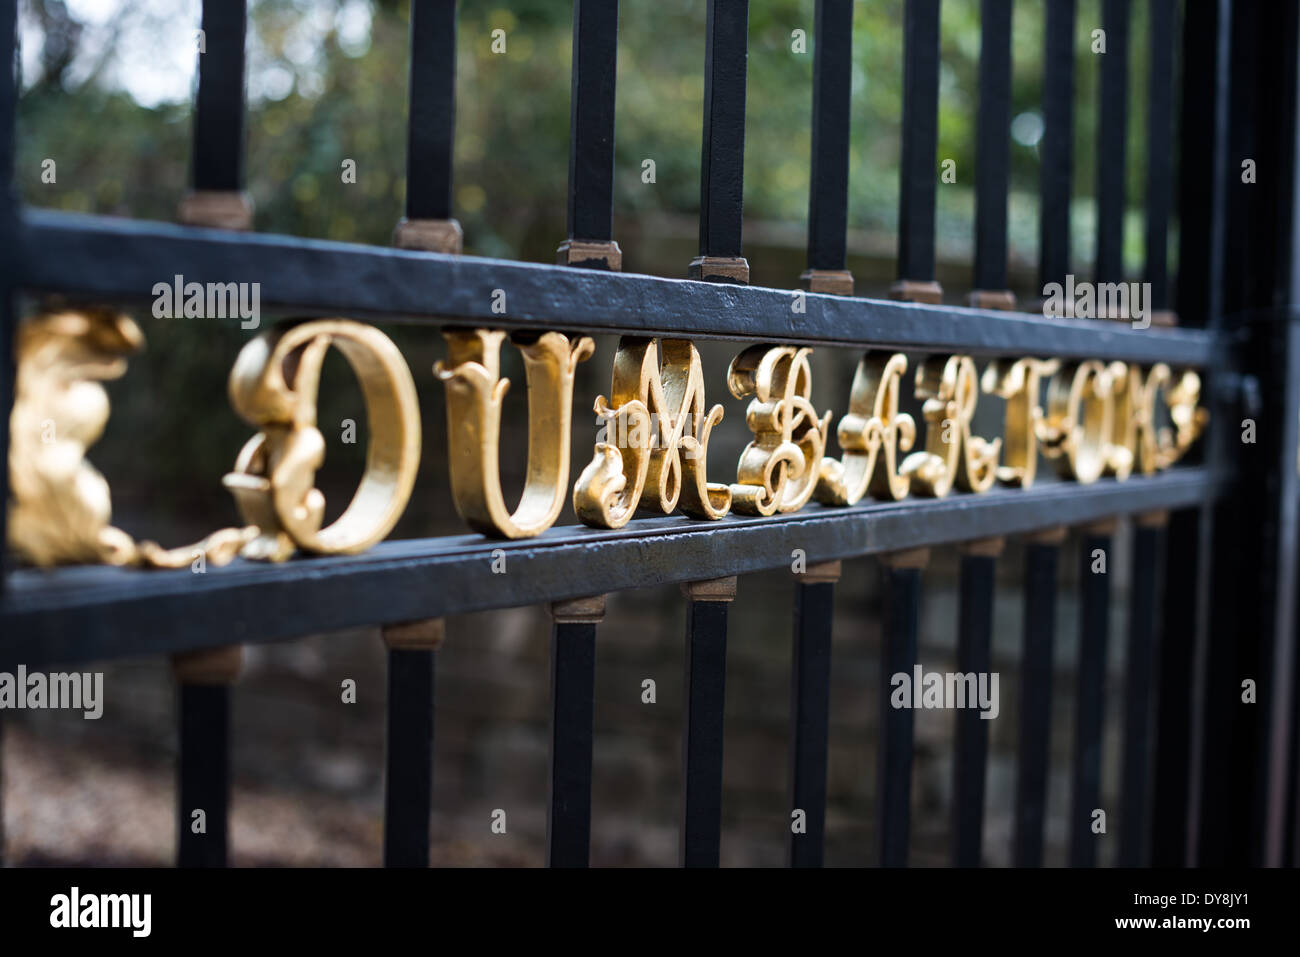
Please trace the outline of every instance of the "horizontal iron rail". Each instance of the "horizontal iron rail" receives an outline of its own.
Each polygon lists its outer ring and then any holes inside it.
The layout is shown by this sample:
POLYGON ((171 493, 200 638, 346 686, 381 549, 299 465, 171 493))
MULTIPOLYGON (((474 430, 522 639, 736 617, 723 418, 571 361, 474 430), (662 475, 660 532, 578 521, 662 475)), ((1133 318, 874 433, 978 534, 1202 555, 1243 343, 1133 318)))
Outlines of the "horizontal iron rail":
POLYGON ((20 282, 24 290, 125 302, 151 301, 155 284, 183 276, 185 282, 259 282, 260 304, 271 312, 436 321, 448 325, 463 320, 504 328, 545 329, 599 333, 800 342, 911 351, 1101 359, 1205 367, 1224 357, 1211 333, 1180 329, 1135 330, 1122 322, 1045 318, 1028 314, 804 293, 803 313, 793 309, 795 291, 616 273, 263 234, 237 233, 145 221, 24 209, 20 231, 20 282), (505 293, 505 313, 493 312, 501 300, 497 289, 505 293))
POLYGON ((1156 476, 1092 483, 1045 482, 1026 490, 995 490, 982 495, 956 494, 943 499, 867 503, 841 509, 813 504, 792 515, 702 522, 679 517, 647 518, 617 532, 572 526, 553 528, 536 539, 508 542, 471 535, 384 542, 363 555, 304 558, 270 566, 240 561, 201 573, 88 566, 49 571, 21 570, 10 573, 0 612, 0 669, 175 652, 236 642, 268 642, 345 629, 414 620, 789 567, 795 548, 819 562, 1024 532, 1060 524, 1074 525, 1117 515, 1202 505, 1216 494, 1222 480, 1202 467, 1180 467, 1156 476))

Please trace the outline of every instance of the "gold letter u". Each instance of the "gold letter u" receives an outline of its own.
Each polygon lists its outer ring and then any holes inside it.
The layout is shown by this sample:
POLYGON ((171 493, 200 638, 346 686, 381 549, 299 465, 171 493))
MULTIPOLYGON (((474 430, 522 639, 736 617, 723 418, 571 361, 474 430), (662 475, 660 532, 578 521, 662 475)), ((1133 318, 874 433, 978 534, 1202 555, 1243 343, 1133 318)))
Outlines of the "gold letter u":
POLYGON ((499 450, 502 403, 510 382, 500 377, 500 348, 506 334, 503 330, 445 331, 449 348, 447 362, 437 362, 434 371, 446 386, 451 489, 458 513, 477 532, 512 539, 538 536, 555 522, 567 498, 573 385, 576 366, 594 352, 594 341, 584 336, 573 342, 558 332, 546 332, 532 342, 514 338, 523 356, 528 392, 529 418, 528 456, 525 488, 518 508, 512 514, 505 505, 499 474, 499 450))

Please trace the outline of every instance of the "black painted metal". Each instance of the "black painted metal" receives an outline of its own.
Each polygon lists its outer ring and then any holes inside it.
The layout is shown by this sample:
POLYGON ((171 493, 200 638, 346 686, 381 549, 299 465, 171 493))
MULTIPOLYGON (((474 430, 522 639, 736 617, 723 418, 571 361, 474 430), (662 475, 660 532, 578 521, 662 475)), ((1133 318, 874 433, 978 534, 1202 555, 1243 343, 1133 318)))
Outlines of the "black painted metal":
POLYGON ((1102 20, 1106 47, 1100 63, 1100 98, 1097 123, 1097 236, 1096 277, 1099 282, 1118 282, 1124 279, 1123 256, 1124 217, 1126 210, 1126 154, 1128 111, 1128 67, 1130 18, 1130 0, 1103 0, 1102 20))
POLYGON ((1007 200, 1010 158, 1012 0, 981 0, 981 47, 979 73, 979 104, 977 116, 974 287, 980 290, 1001 290, 1007 287, 1007 200))
POLYGON ((1133 534, 1133 576, 1129 597, 1128 640, 1126 662, 1124 737, 1121 776, 1120 837, 1119 865, 1129 867, 1147 866, 1150 860, 1152 744, 1151 730, 1155 704, 1154 665, 1159 603, 1162 581, 1163 529, 1139 524, 1133 534))
POLYGON ((832 623, 834 586, 831 582, 798 583, 795 593, 792 681, 790 806, 792 814, 803 811, 804 829, 801 833, 791 830, 788 861, 791 867, 821 867, 823 863, 827 786, 828 738, 832 623))
POLYGON ((1186 4, 1182 51, 1179 160, 1179 237, 1176 303, 1180 325, 1205 329, 1219 321, 1222 315, 1226 212, 1226 179, 1228 174, 1229 56, 1231 0, 1186 4))
POLYGON ((587 867, 589 860, 591 817, 591 795, 596 624, 567 622, 554 624, 551 654, 552 707, 550 777, 548 800, 547 860, 550 867, 587 867))
POLYGON ((204 49, 198 56, 198 81, 193 128, 192 182, 195 190, 234 191, 243 187, 244 54, 246 22, 246 0, 204 0, 201 21, 204 49))
POLYGON ((708 0, 701 183, 700 256, 742 257, 743 180, 747 60, 748 0, 708 0))
MULTIPOLYGON (((0 70, 0 247, 10 252, 0 259, 0 448, 8 449, 14 377, 12 332, 17 320, 15 294, 20 273, 15 267, 14 256, 18 246, 18 224, 17 197, 13 185, 15 117, 17 98, 14 68, 0 70)), ((17 0, 0 0, 0 63, 14 65, 16 50, 17 0)), ((0 501, 8 502, 9 470, 4 468, 0 470, 0 501)), ((0 541, 7 541, 7 509, 0 509, 0 541)), ((4 572, 9 562, 7 555, 0 554, 0 595, 5 589, 4 572)))
POLYGON ((1050 765, 1053 663, 1053 650, 1056 626, 1056 599, 1060 548, 1056 545, 1031 543, 1025 549, 1024 616, 1019 737, 1013 851, 1013 864, 1018 867, 1042 867, 1048 774, 1050 765))
POLYGON ((568 227, 570 239, 607 240, 612 237, 612 221, 615 121, 615 92, 617 64, 618 0, 575 0, 571 93, 571 139, 569 175, 568 227))
POLYGON ((808 265, 810 269, 839 270, 845 269, 848 198, 853 0, 817 0, 815 19, 815 44, 813 90, 813 119, 808 240, 808 265))
POLYGON ((1292 584, 1296 579, 1300 493, 1297 471, 1296 416, 1300 401, 1300 317, 1291 298, 1297 279, 1296 255, 1300 245, 1295 179, 1300 11, 1294 6, 1239 1, 1231 6, 1230 121, 1223 286, 1224 325, 1238 335, 1252 375, 1216 449, 1238 465, 1235 492, 1216 507, 1214 535, 1213 605, 1202 687, 1205 704, 1199 783, 1200 800, 1196 862, 1207 866, 1281 864, 1289 813, 1285 764, 1289 749, 1296 610, 1292 584), (1255 441, 1243 441, 1242 423, 1247 417, 1258 425, 1255 441), (1255 681, 1255 702, 1251 703, 1243 682, 1255 681))
POLYGON ((898 249, 898 278, 925 282, 934 278, 935 207, 937 172, 938 96, 940 61, 940 0, 906 0, 904 18, 904 86, 902 112, 898 249))
POLYGON ((4 821, 5 792, 4 757, 4 720, 0 717, 0 867, 4 866, 6 854, 6 839, 4 821))
POLYGON ((1145 242, 1145 281, 1151 283, 1151 309, 1168 309, 1171 302, 1168 261, 1168 232, 1171 209, 1173 179, 1170 175, 1172 161, 1174 58, 1177 12, 1177 0, 1148 0, 1149 34, 1148 113, 1145 242))
POLYGON ((196 577, 186 570, 149 572, 109 567, 68 568, 51 573, 27 570, 9 575, 10 590, 0 605, 0 668, 175 652, 207 646, 280 640, 346 628, 417 620, 681 581, 786 567, 793 549, 800 548, 826 561, 1028 531, 1060 523, 1075 524, 1119 514, 1200 504, 1216 492, 1203 470, 1189 468, 1120 483, 1108 479, 1089 486, 1041 482, 1026 490, 995 490, 979 496, 956 494, 943 499, 869 503, 841 509, 812 504, 791 515, 703 522, 677 517, 640 519, 620 532, 572 527, 554 528, 534 539, 501 543, 475 535, 385 542, 358 556, 303 557, 276 566, 238 561, 196 577), (509 554, 511 589, 504 591, 484 573, 498 548, 509 554), (181 618, 188 626, 180 631, 172 626, 181 618))
POLYGON ((1079 648, 1076 691, 1076 718, 1072 764, 1072 792, 1068 825, 1070 866, 1091 867, 1096 866, 1101 832, 1094 832, 1096 810, 1107 811, 1101 804, 1101 782, 1104 706, 1110 602, 1110 576, 1114 562, 1111 536, 1088 533, 1081 538, 1079 558, 1079 648))
MULTIPOLYGON (((978 698, 973 701, 968 698, 956 713, 953 807, 953 864, 962 867, 978 867, 981 863, 989 723, 979 705, 978 698)), ((987 675, 992 671, 991 656, 996 559, 988 556, 968 555, 962 558, 959 589, 957 672, 968 675, 987 675)), ((967 695, 974 694, 973 689, 967 687, 967 695)))
POLYGON ((177 683, 179 744, 177 803, 177 862, 179 867, 225 867, 227 862, 228 830, 228 808, 230 792, 229 766, 230 686, 222 684, 195 684, 177 683), (196 819, 195 811, 203 811, 202 816, 196 819))
POLYGON ((589 333, 680 334, 696 338, 811 342, 922 351, 960 351, 980 355, 1043 355, 1168 363, 1200 367, 1227 357, 1205 333, 1181 330, 1137 331, 1118 323, 1047 319, 1025 315, 807 293, 805 314, 792 314, 789 290, 767 289, 256 234, 242 234, 112 218, 25 210, 19 271, 24 289, 149 304, 158 278, 182 273, 188 280, 261 282, 261 306, 266 313, 428 320, 438 323, 490 321, 495 328, 567 329, 589 333), (493 289, 506 291, 506 314, 492 313, 493 289))
POLYGON ((687 608, 685 694, 683 725, 683 805, 680 838, 680 860, 683 867, 718 867, 720 854, 723 742, 728 603, 711 601, 690 601, 687 608))
POLYGON ((1166 576, 1163 588, 1159 638, 1157 642, 1157 691, 1153 749, 1154 759, 1151 806, 1157 811, 1150 819, 1150 864, 1157 867, 1179 867, 1188 863, 1188 825, 1191 748, 1193 665, 1198 623, 1205 621, 1196 601, 1189 600, 1187 581, 1197 581, 1198 566, 1204 547, 1201 537, 1204 509, 1191 509, 1172 513, 1165 537, 1166 576))
POLYGON ((1041 143, 1040 283, 1062 282, 1070 270, 1070 211, 1073 162, 1075 0, 1053 0, 1045 5, 1044 77, 1042 94, 1044 131, 1041 143))
MULTIPOLYGON (((0 205, 7 207, 16 200, 13 190, 15 114, 17 103, 17 90, 15 84, 15 71, 11 69, 0 70, 0 205)), ((17 0, 0 0, 0 63, 15 65, 17 13, 17 0)))
MULTIPOLYGON (((1201 814, 1202 743, 1205 736, 1204 689, 1207 675, 1211 593, 1216 586, 1212 574, 1215 526, 1212 507, 1172 514, 1168 538, 1167 579, 1162 628, 1156 774, 1153 797, 1159 811, 1153 821, 1152 861, 1156 866, 1180 866, 1195 862, 1201 814), (1190 601, 1185 582, 1195 582, 1190 601)), ((1182 70, 1179 157, 1179 241, 1176 304, 1180 326, 1223 332, 1223 284, 1228 166, 1229 92, 1230 0, 1186 5, 1181 61, 1197 68, 1182 70)), ((1239 442, 1233 419, 1231 371, 1214 372, 1207 393, 1212 418, 1201 455, 1206 463, 1223 463, 1232 443, 1239 442)))
POLYGON ((384 841, 384 863, 386 867, 420 868, 429 865, 432 793, 435 683, 435 651, 427 649, 389 649, 388 654, 388 680, 384 841))
MULTIPOLYGON (((885 589, 880 693, 879 752, 879 821, 878 836, 881 866, 904 867, 908 861, 910 837, 911 783, 914 746, 914 713, 911 707, 894 707, 891 700, 895 690, 891 677, 901 673, 912 683, 917 657, 917 631, 920 601, 920 570, 883 566, 883 583, 885 589)), ((921 690, 913 686, 913 697, 921 690)))
POLYGON ((453 150, 455 115, 455 80, 457 56, 456 44, 457 32, 456 0, 412 0, 410 15, 411 44, 406 197, 406 216, 411 219, 448 219, 452 217, 453 150))

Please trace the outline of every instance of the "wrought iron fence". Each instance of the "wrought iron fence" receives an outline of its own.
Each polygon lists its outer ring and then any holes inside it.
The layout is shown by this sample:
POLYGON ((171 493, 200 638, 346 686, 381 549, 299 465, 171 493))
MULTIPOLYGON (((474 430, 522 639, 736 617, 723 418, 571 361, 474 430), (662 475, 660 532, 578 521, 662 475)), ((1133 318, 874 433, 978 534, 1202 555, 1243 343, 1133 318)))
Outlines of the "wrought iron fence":
MULTIPOLYGON (((817 0, 807 271, 798 290, 752 285, 741 242, 748 0, 708 0, 699 251, 683 280, 624 274, 612 228, 617 2, 575 0, 568 234, 553 266, 463 256, 452 200, 456 3, 412 0, 407 210, 389 249, 255 233, 241 189, 245 3, 204 2, 191 190, 176 225, 27 209, 6 188, 0 210, 3 358, 11 561, 0 600, 0 666, 33 668, 133 655, 172 655, 179 685, 178 857, 182 866, 226 863, 230 692, 243 644, 284 641, 350 626, 381 626, 390 650, 384 856, 390 866, 428 863, 435 661, 447 615, 545 602, 554 613, 548 863, 585 866, 590 844, 594 661, 606 594, 680 581, 687 605, 681 863, 719 863, 728 605, 743 574, 789 566, 795 574, 791 754, 789 863, 820 866, 824 838, 833 591, 844 562, 875 556, 883 573, 884 615, 880 700, 879 863, 908 862, 914 713, 893 699, 917 664, 917 624, 928 548, 961 550, 958 668, 972 677, 989 671, 995 565, 1004 548, 1025 548, 1023 667, 1013 860, 1030 867, 1043 862, 1056 586, 1066 528, 1080 528, 1080 645, 1070 807, 1070 863, 1096 863, 1091 811, 1099 806, 1110 578, 1094 570, 1121 518, 1135 523, 1123 714, 1121 864, 1290 863, 1296 842, 1295 621, 1298 351, 1290 315, 1300 295, 1296 237, 1296 6, 1150 0, 1147 45, 1132 58, 1129 0, 1104 0, 1094 282, 1075 284, 1069 222, 1073 139, 1076 3, 1046 3, 1040 302, 1017 305, 1006 282, 1012 0, 982 0, 974 287, 960 306, 934 280, 940 0, 907 0, 898 272, 892 300, 856 298, 846 260, 852 0, 817 0), (83 459, 60 473, 39 433, 51 415, 85 447, 97 434, 94 380, 115 375, 139 332, 106 304, 140 307, 174 274, 199 283, 174 290, 174 309, 232 279, 259 284, 264 308, 301 317, 251 339, 231 374, 231 403, 257 432, 226 479, 247 523, 182 550, 135 542, 107 524, 107 488, 83 459), (421 436, 409 369, 382 332, 341 314, 443 329, 452 493, 472 535, 381 542, 407 500, 421 436), (322 530, 314 404, 321 356, 331 343, 342 349, 361 379, 372 426, 363 486, 342 519, 322 530), (1130 290, 1122 263, 1130 58, 1148 68, 1145 287, 1130 290), (518 510, 505 504, 496 470, 506 340, 523 351, 529 391, 528 486, 518 510), (593 332, 622 336, 591 463, 568 463, 575 365, 588 357, 593 332), (862 352, 846 415, 834 423, 811 403, 811 346, 862 352), (734 470, 707 453, 723 387, 749 404, 751 442, 734 470), (740 342, 726 382, 706 381, 692 339, 740 342), (982 394, 1007 400, 1002 436, 977 436, 971 419, 982 394), (1177 181, 1177 288, 1166 265, 1177 181), (924 402, 921 422, 899 410, 906 389, 924 402), (1241 680, 1259 682, 1258 704, 1243 706, 1241 680), (508 589, 492 579, 493 560, 511 564, 508 589), (571 506, 584 525, 552 527, 571 506), (1249 444, 1237 435, 1243 418, 1258 423, 1249 444), (189 825, 193 808, 208 814, 202 834, 189 825), (1034 481, 1044 463, 1065 481, 1034 481)), ((981 862, 988 725, 970 708, 957 711, 952 862, 981 862)), ((13 70, 0 79, 0 178, 13 181, 13 70)), ((0 1, 0 58, 13 62, 16 0, 0 1)))

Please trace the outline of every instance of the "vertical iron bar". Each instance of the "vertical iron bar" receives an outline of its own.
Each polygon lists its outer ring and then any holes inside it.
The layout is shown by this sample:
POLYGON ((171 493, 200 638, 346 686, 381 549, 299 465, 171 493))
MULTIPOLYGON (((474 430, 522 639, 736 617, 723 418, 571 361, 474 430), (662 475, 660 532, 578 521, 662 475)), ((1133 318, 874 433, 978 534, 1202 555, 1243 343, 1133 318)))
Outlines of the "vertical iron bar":
POLYGON ((547 862, 550 867, 588 867, 590 851, 594 692, 597 624, 604 616, 604 597, 598 597, 551 604, 554 623, 551 656, 552 705, 550 778, 548 792, 547 862))
MULTIPOLYGON (((612 238, 612 222, 618 17, 618 0, 575 0, 571 89, 571 139, 569 168, 568 235, 570 239, 608 241, 612 238)), ((596 264, 604 268, 603 259, 596 264)))
MULTIPOLYGON (((9 460, 9 428, 13 397, 14 374, 12 349, 17 320, 14 262, 21 259, 18 232, 17 196, 13 185, 15 119, 18 94, 15 75, 16 59, 17 0, 0 0, 0 63, 7 65, 0 75, 0 244, 10 253, 0 259, 0 448, 4 453, 4 462, 9 460)), ((9 475, 7 467, 0 470, 0 501, 8 502, 9 475)), ((7 541, 7 509, 0 509, 0 541, 7 541)), ((0 595, 4 593, 7 556, 0 554, 0 595)))
POLYGON ((792 867, 821 867, 823 863, 827 783, 828 742, 831 648, 834 586, 841 573, 841 562, 830 562, 809 567, 799 579, 795 593, 791 726, 791 812, 804 812, 804 828, 802 833, 791 829, 788 863, 792 867))
POLYGON ((1070 270, 1070 211, 1073 167, 1074 81, 1074 49, 1076 0, 1053 0, 1045 5, 1045 30, 1043 104, 1044 131, 1042 140, 1040 170, 1041 210, 1040 219, 1040 285, 1063 281, 1070 270))
POLYGON ((900 180, 898 279, 894 294, 906 298, 908 290, 902 287, 903 282, 932 284, 935 278, 934 261, 938 96, 940 65, 940 0, 906 0, 904 28, 904 78, 900 180))
POLYGON ((1132 567, 1133 577, 1129 600, 1128 641, 1126 664, 1124 736, 1121 777, 1120 835, 1119 866, 1141 867, 1149 864, 1151 845, 1149 796, 1152 767, 1151 729, 1153 713, 1155 647, 1158 624, 1158 602, 1162 581, 1161 553, 1166 512, 1138 517, 1134 527, 1132 567))
POLYGON ((389 867, 428 867, 430 846, 429 825, 432 802, 432 758, 434 723, 435 652, 431 650, 391 648, 388 652, 387 742, 384 834, 384 866, 389 867))
POLYGON ((1079 657, 1077 667, 1075 743, 1072 764, 1072 795, 1068 830, 1070 835, 1069 859, 1071 867, 1095 867, 1097 860, 1097 835, 1092 832, 1094 810, 1100 809, 1105 686, 1110 602, 1109 574, 1113 563, 1111 530, 1099 527, 1086 530, 1081 543, 1079 570, 1079 657))
POLYGON ((718 867, 720 857, 723 741, 728 603, 735 598, 736 581, 734 577, 682 585, 688 599, 685 666, 685 702, 683 756, 683 809, 680 839, 680 860, 683 867, 718 867))
POLYGON ((184 681, 178 684, 179 735, 180 745, 178 772, 178 866, 187 868, 202 867, 226 867, 228 842, 230 689, 225 683, 193 683, 184 681))
POLYGON ((1169 310, 1170 292, 1168 261, 1168 232, 1171 209, 1173 178, 1170 174, 1172 166, 1172 139, 1175 24, 1177 15, 1176 0, 1150 0, 1148 9, 1149 23, 1149 64, 1146 210, 1145 239, 1145 281, 1151 283, 1151 310, 1169 310))
POLYGON ((457 0, 412 0, 410 12, 410 62, 407 173, 405 203, 407 219, 446 220, 452 218, 453 151, 455 116, 455 89, 457 54, 457 0))
POLYGON ((4 720, 0 717, 0 867, 5 866, 5 849, 6 839, 4 824, 4 796, 5 778, 3 769, 4 765, 4 720))
POLYGON ((1126 157, 1128 106, 1128 65, 1130 18, 1129 0, 1103 0, 1103 26, 1105 33, 1106 52, 1101 59, 1100 100, 1098 113, 1097 148, 1097 251, 1095 274, 1098 282, 1119 282, 1123 280, 1123 237, 1126 206, 1126 157))
POLYGON ((813 118, 808 243, 808 271, 804 276, 813 291, 851 295, 854 283, 846 265, 846 244, 849 167, 853 0, 817 0, 815 16, 815 47, 813 89, 813 118))
MULTIPOLYGON (((1215 507, 1207 506, 1173 514, 1168 535, 1167 572, 1162 630, 1152 860, 1156 866, 1186 866, 1196 859, 1201 814, 1202 744, 1205 734, 1205 693, 1210 635, 1212 564, 1215 553, 1215 507), (1183 583, 1196 582, 1190 598, 1183 583)), ((1181 61, 1196 68, 1182 70, 1179 149, 1179 250, 1175 306, 1181 326, 1222 329, 1228 167, 1231 0, 1185 5, 1181 61)), ((1221 467, 1233 438, 1226 429, 1232 414, 1217 376, 1212 376, 1206 393, 1212 421, 1200 455, 1214 468, 1221 467)))
POLYGON ((700 238, 699 255, 690 265, 691 278, 747 284, 750 275, 742 251, 743 183, 747 60, 748 0, 708 0, 707 17, 703 135, 702 145, 700 238))
MULTIPOLYGON (((977 691, 967 686, 967 698, 956 713, 953 803, 953 864, 960 867, 977 867, 981 864, 988 742, 988 721, 977 700, 969 697, 977 691)), ((968 544, 961 560, 959 590, 957 670, 960 674, 975 675, 977 681, 991 672, 991 649, 996 562, 1003 546, 1002 538, 968 544)))
POLYGON ((1062 528, 1042 532, 1030 539, 1025 552, 1024 603, 1024 622, 1021 683, 1022 699, 1019 733, 1019 762, 1017 778, 1013 854, 1013 865, 1019 867, 1042 867, 1043 859, 1047 786, 1050 763, 1052 704, 1053 653, 1056 625, 1056 603, 1060 546, 1066 531, 1062 528))
POLYGON ((1009 173, 1012 58, 1012 0, 981 0, 981 47, 979 67, 979 96, 976 152, 974 289, 984 291, 999 291, 1007 289, 1007 208, 1009 173))
POLYGON ((430 821, 432 806, 436 652, 445 638, 445 624, 441 618, 383 626, 381 634, 388 649, 388 678, 384 837, 384 867, 424 868, 430 865, 430 821))
POLYGON ((245 64, 246 0, 204 0, 202 11, 203 46, 199 56, 198 85, 193 126, 193 150, 192 169, 194 190, 206 191, 238 192, 243 186, 245 64))
POLYGON ((879 756, 879 837, 881 866, 898 867, 907 866, 910 840, 910 818, 914 715, 911 707, 892 707, 893 675, 903 674, 912 685, 913 705, 921 689, 914 683, 914 670, 917 664, 917 631, 919 616, 921 570, 928 561, 928 550, 923 549, 887 556, 882 561, 884 592, 883 648, 881 668, 879 756))
POLYGON ((1191 758, 1193 660, 1198 629, 1203 627, 1204 615, 1198 612, 1198 603, 1189 596, 1188 582, 1196 582, 1199 590, 1198 568, 1203 562, 1201 537, 1204 509, 1198 508, 1172 513, 1166 534, 1164 550, 1167 573, 1164 578, 1157 647, 1156 722, 1154 732, 1154 778, 1152 784, 1150 835, 1150 865, 1157 867, 1183 867, 1188 861, 1188 804, 1191 758))

